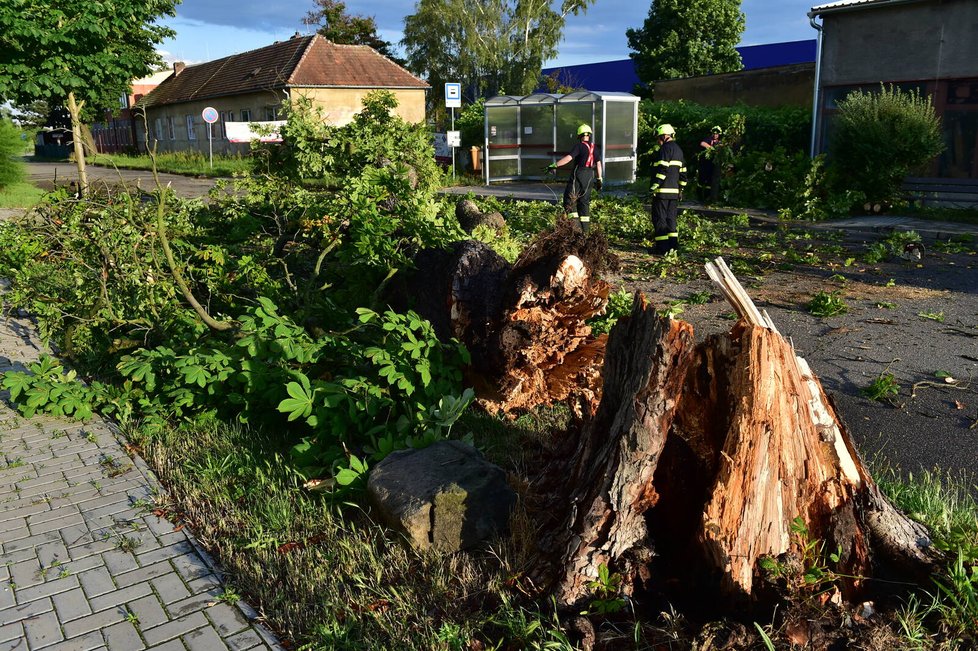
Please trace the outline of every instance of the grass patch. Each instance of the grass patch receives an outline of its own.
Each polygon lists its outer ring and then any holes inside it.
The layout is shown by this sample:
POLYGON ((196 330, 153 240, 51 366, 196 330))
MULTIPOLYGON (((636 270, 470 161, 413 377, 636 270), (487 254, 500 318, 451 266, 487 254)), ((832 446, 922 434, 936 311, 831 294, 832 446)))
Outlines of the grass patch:
POLYGON ((0 190, 0 208, 18 208, 27 209, 32 207, 38 203, 44 194, 43 190, 27 182, 18 182, 0 190))
MULTIPOLYGON (((199 152, 161 152, 156 155, 157 168, 160 172, 209 177, 227 177, 237 173, 242 173, 250 169, 250 158, 246 156, 214 156, 212 168, 207 154, 199 152)), ((152 170, 152 160, 148 155, 99 154, 91 158, 88 162, 94 165, 122 169, 152 170)))
MULTIPOLYGON (((488 648, 542 648, 571 649, 550 608, 529 602, 516 591, 530 571, 526 552, 535 534, 514 517, 514 534, 488 553, 442 556, 413 552, 393 533, 373 523, 362 508, 302 489, 304 479, 288 463, 284 448, 254 430, 214 423, 182 429, 166 429, 153 436, 129 432, 168 483, 171 502, 158 507, 183 518, 229 571, 234 588, 260 607, 270 625, 287 640, 314 648, 369 650, 406 649, 466 649, 474 639, 488 648)), ((518 429, 540 428, 557 416, 547 414, 538 423, 524 422, 518 429)), ((507 425, 498 420, 493 426, 483 422, 484 431, 507 425)))

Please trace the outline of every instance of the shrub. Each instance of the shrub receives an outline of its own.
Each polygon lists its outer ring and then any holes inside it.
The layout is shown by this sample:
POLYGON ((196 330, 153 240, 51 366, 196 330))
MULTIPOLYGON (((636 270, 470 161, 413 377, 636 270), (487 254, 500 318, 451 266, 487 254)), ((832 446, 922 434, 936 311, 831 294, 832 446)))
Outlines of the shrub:
POLYGON ((853 190, 864 193, 869 202, 889 201, 894 198, 904 177, 942 152, 944 148, 940 122, 928 97, 923 97, 917 91, 905 92, 892 86, 881 86, 879 92, 854 92, 840 103, 829 146, 829 161, 832 183, 840 190, 853 190))
POLYGON ((23 180, 24 176, 24 168, 22 163, 14 158, 22 153, 24 148, 21 130, 8 120, 0 118, 0 190, 23 180))

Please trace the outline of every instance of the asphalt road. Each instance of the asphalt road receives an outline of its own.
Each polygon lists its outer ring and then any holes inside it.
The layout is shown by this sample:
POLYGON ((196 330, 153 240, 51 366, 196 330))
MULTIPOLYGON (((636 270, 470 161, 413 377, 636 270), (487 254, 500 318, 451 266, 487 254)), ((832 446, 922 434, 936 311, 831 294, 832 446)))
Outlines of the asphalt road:
MULTIPOLYGON (((77 169, 73 162, 27 162, 28 180, 32 183, 46 189, 52 189, 56 186, 66 186, 77 179, 77 169)), ((155 186, 155 181, 150 171, 138 170, 120 170, 89 165, 86 170, 90 185, 105 183, 112 185, 123 184, 145 190, 152 190, 155 186)), ((203 196, 214 186, 216 180, 208 178, 198 178, 180 175, 160 173, 160 182, 164 185, 170 185, 177 195, 184 198, 191 198, 203 196)))

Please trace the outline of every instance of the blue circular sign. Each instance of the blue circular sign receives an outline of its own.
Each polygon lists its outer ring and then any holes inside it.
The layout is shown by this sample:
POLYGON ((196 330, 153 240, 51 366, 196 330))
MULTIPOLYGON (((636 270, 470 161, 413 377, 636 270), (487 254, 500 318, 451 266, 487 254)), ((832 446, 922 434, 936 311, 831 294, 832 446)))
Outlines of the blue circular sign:
POLYGON ((215 108, 211 107, 206 107, 202 112, 202 117, 205 122, 210 123, 215 123, 219 118, 219 113, 215 108))

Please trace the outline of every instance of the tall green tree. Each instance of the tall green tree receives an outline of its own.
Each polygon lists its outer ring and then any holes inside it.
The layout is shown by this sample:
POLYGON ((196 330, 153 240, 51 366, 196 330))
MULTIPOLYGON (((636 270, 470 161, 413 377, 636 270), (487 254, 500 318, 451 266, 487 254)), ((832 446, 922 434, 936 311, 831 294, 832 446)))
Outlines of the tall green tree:
POLYGON ((745 27, 745 18, 740 9, 741 0, 653 0, 648 15, 641 29, 627 29, 626 35, 638 76, 646 84, 661 80, 737 71, 743 68, 741 60, 736 48, 745 27))
POLYGON ((43 99, 53 104, 65 103, 71 116, 75 153, 81 191, 87 190, 82 132, 83 114, 87 117, 104 108, 117 106, 119 97, 128 92, 132 80, 147 75, 161 60, 154 47, 174 34, 173 30, 154 23, 161 16, 174 16, 177 0, 44 0, 4 0, 0 5, 0 100, 23 104, 43 99))
POLYGON ((417 0, 414 14, 406 17, 403 44, 406 50, 408 69, 429 81, 437 93, 442 93, 445 82, 461 82, 467 99, 473 101, 481 96, 503 93, 520 94, 530 93, 537 84, 543 62, 556 55, 567 16, 585 12, 595 0, 562 0, 556 8, 549 0, 417 0))
POLYGON ((393 51, 391 43, 378 36, 375 18, 358 15, 347 14, 346 4, 341 0, 314 0, 315 9, 307 13, 303 20, 304 24, 317 27, 317 33, 337 44, 368 45, 388 58, 400 62, 393 51))

